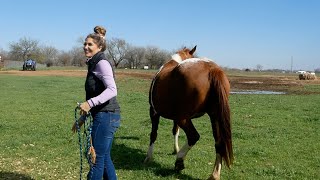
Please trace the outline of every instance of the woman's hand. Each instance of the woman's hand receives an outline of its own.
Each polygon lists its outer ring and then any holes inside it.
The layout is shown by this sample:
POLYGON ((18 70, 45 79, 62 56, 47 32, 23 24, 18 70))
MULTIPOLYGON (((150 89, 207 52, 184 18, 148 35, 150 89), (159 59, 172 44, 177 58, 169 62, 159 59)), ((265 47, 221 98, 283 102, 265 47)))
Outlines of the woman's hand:
POLYGON ((79 107, 80 107, 80 115, 87 115, 90 110, 91 109, 89 104, 87 103, 89 102, 84 102, 82 103, 81 103, 79 107))

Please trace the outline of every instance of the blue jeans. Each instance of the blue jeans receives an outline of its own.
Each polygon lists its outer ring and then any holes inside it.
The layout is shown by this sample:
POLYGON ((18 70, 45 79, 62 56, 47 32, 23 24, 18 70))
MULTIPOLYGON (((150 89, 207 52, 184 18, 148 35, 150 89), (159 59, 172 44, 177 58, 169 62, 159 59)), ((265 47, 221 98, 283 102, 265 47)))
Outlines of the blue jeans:
POLYGON ((120 113, 103 112, 99 112, 93 116, 93 123, 91 137, 92 135, 92 143, 96 153, 96 163, 91 167, 87 177, 88 180, 101 180, 103 176, 103 180, 116 180, 117 178, 115 168, 112 161, 110 153, 111 151, 114 134, 120 125, 120 113))

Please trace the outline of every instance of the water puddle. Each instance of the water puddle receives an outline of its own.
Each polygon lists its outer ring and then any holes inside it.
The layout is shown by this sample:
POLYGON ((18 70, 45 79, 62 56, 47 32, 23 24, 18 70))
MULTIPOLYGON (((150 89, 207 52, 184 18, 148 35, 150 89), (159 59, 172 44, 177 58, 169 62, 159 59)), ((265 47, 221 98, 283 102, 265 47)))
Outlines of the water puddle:
POLYGON ((258 90, 244 90, 240 91, 231 91, 230 94, 257 94, 262 95, 260 94, 273 95, 277 95, 286 94, 286 92, 269 91, 258 90))

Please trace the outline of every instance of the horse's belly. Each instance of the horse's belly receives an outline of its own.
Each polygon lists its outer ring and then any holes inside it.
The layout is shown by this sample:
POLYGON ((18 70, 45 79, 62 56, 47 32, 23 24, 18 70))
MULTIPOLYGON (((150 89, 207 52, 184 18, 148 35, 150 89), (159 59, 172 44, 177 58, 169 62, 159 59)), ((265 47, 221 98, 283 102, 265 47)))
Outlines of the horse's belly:
POLYGON ((156 101, 154 107, 157 113, 163 117, 165 118, 172 119, 190 119, 194 117, 199 117, 199 113, 203 115, 202 103, 201 105, 199 101, 198 103, 193 102, 183 101, 172 98, 173 99, 160 98, 162 99, 157 99, 160 101, 156 101))
POLYGON ((209 87, 208 83, 200 79, 200 85, 195 85, 194 81, 188 81, 182 80, 185 78, 180 77, 176 74, 174 77, 168 78, 159 79, 151 88, 150 99, 150 104, 158 114, 166 118, 171 119, 192 118, 195 114, 203 112, 203 108, 206 101, 207 94, 209 87))

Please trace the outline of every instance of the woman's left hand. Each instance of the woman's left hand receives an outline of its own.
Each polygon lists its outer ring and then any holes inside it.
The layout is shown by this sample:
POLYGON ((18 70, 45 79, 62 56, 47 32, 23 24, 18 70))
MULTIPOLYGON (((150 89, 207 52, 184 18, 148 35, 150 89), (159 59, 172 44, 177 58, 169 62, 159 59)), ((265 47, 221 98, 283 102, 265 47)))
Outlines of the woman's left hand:
POLYGON ((89 104, 87 103, 89 102, 84 102, 80 104, 80 115, 84 115, 88 114, 89 110, 91 109, 89 104))
MULTIPOLYGON (((73 133, 76 133, 78 129, 77 128, 77 124, 75 121, 74 123, 71 130, 72 130, 73 133)), ((81 128, 81 127, 84 123, 84 121, 82 120, 78 120, 78 127, 81 128)))

